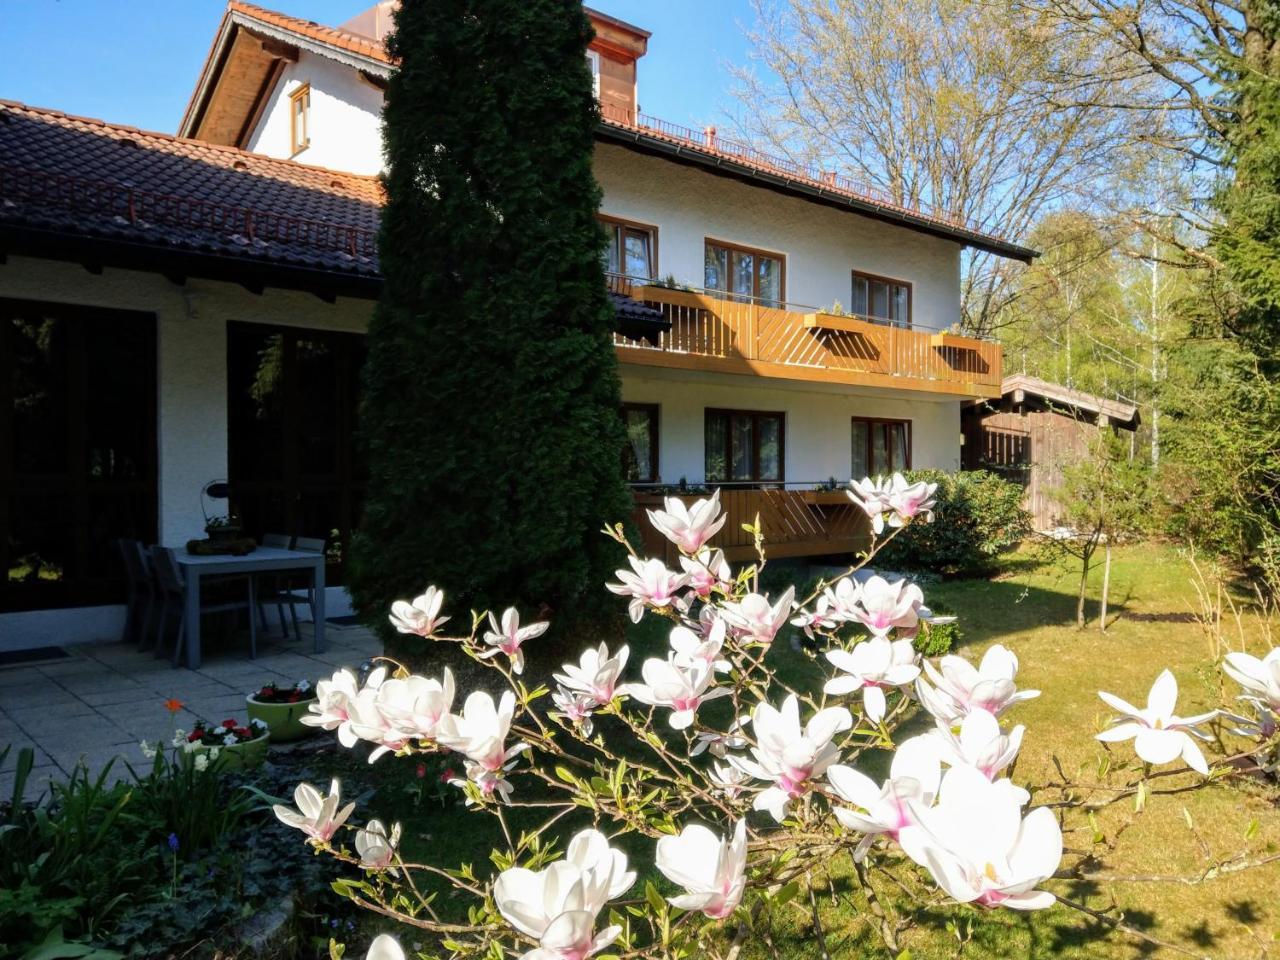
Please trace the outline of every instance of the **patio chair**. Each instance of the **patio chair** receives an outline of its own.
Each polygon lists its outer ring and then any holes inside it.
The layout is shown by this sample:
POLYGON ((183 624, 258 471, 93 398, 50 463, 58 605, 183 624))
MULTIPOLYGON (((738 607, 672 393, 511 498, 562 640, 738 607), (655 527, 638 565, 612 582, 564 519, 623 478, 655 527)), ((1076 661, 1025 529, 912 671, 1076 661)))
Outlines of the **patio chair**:
MULTIPOLYGON (((186 585, 182 570, 175 558, 172 549, 161 546, 153 546, 150 551, 158 585, 162 595, 156 645, 156 656, 163 654, 166 624, 172 609, 177 618, 177 632, 171 659, 175 667, 181 664, 186 631, 186 585)), ((254 577, 205 578, 201 580, 201 614, 245 609, 248 615, 250 642, 250 659, 256 659, 257 626, 254 612, 256 605, 254 577), (235 598, 224 590, 237 581, 243 581, 247 586, 247 595, 244 599, 235 598), (216 589, 205 592, 210 585, 216 589), (220 596, 217 588, 224 588, 220 596)))
POLYGON ((127 580, 126 618, 121 638, 123 642, 133 642, 140 651, 149 645, 151 621, 156 600, 156 591, 147 560, 145 547, 140 541, 122 538, 115 542, 122 558, 127 580))
MULTIPOLYGON (((266 614, 267 606, 273 602, 276 608, 282 635, 287 640, 289 636, 289 630, 285 616, 283 595, 288 592, 288 579, 279 573, 257 574, 257 595, 259 620, 264 633, 269 629, 266 614)), ((263 535, 261 545, 268 548, 291 549, 293 544, 293 538, 283 534, 268 533, 263 535)))
MULTIPOLYGON (((276 592, 259 598, 260 603, 288 607, 293 625, 294 639, 301 639, 299 624, 296 609, 297 605, 304 603, 309 607, 313 623, 315 619, 314 586, 312 579, 308 576, 304 581, 286 574, 279 578, 276 592)), ((324 554, 326 546, 325 540, 320 538, 296 537, 293 542, 293 549, 298 551, 324 554)), ((285 627, 285 636, 288 637, 288 631, 285 627)), ((280 618, 283 625, 283 612, 280 618)))

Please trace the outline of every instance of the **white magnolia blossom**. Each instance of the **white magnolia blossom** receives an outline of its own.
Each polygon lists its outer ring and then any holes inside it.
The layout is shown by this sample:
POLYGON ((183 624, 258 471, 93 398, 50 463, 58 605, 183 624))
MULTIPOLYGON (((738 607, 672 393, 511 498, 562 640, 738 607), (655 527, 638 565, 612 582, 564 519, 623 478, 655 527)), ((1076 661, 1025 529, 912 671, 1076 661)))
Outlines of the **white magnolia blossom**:
POLYGON ((588 697, 598 705, 608 704, 614 697, 619 679, 629 657, 629 647, 623 646, 611 657, 606 643, 601 643, 598 648, 587 648, 581 655, 578 664, 562 664, 562 673, 555 673, 554 678, 564 689, 588 697))
POLYGON ((993 780, 1016 759, 1025 731, 1024 725, 1017 725, 1007 735, 1003 733, 998 719, 987 711, 979 710, 969 714, 961 721, 958 733, 948 724, 937 720, 935 729, 924 735, 936 749, 940 760, 949 766, 971 765, 989 779, 993 780))
POLYGON ((889 508, 888 501, 889 480, 885 479, 877 481, 865 476, 861 481, 850 481, 850 488, 846 493, 851 500, 866 513, 871 522, 873 531, 877 536, 883 532, 885 524, 885 515, 889 508))
POLYGON ((395 824, 389 834, 380 820, 373 819, 363 828, 356 831, 355 845, 362 866, 371 870, 386 870, 391 866, 401 835, 401 824, 395 824))
POLYGON ((993 783, 973 767, 956 766, 943 776, 935 806, 913 805, 916 825, 900 832, 899 842, 906 854, 927 869, 941 888, 957 902, 1026 910, 1043 909, 1052 906, 1056 899, 1052 893, 1034 889, 1057 870, 1063 853, 1062 832, 1051 810, 1041 806, 1023 817, 1018 797, 999 782, 993 783))
POLYGON ((715 760, 707 774, 707 778, 713 786, 713 791, 729 799, 736 799, 743 791, 751 779, 751 775, 738 766, 723 760, 715 760))
POLYGON ((899 687, 913 682, 919 676, 920 670, 912 641, 907 639, 892 641, 883 636, 875 636, 854 646, 852 651, 830 650, 825 653, 825 658, 843 674, 828 681, 823 690, 829 695, 842 695, 861 690, 866 717, 873 723, 880 723, 886 712, 885 688, 899 687))
POLYGON ((721 614, 738 640, 745 643, 771 644, 778 631, 788 622, 792 614, 795 589, 793 585, 787 589, 775 603, 771 604, 766 596, 756 593, 747 594, 741 601, 726 603, 721 614))
POLYGON ((340 789, 338 780, 333 779, 328 796, 323 796, 309 783, 299 783, 294 792, 295 810, 281 804, 273 804, 273 811, 282 822, 301 831, 314 840, 328 842, 350 815, 354 808, 353 802, 340 809, 340 789))
POLYGON ((1209 736, 1196 727, 1217 715, 1217 710, 1184 718, 1174 714, 1178 693, 1177 680, 1167 668, 1158 677, 1149 691, 1146 709, 1141 709, 1112 694, 1099 691, 1100 698, 1124 716, 1112 720, 1115 725, 1096 736, 1102 742, 1115 742, 1134 739, 1135 752, 1144 762, 1157 765, 1171 762, 1180 756, 1187 765, 1203 775, 1209 774, 1208 764, 1193 737, 1209 740, 1209 736))
POLYGON ((878 575, 873 575, 859 586, 855 603, 850 611, 853 619, 862 624, 876 636, 886 636, 890 630, 897 629, 899 638, 910 638, 915 636, 922 611, 928 617, 928 611, 923 609, 924 600, 922 592, 917 585, 900 580, 891 583, 878 575))
POLYGON ((618 688, 620 692, 648 705, 670 708, 669 723, 673 729, 684 730, 692 724, 696 711, 702 703, 731 694, 730 688, 714 686, 714 668, 700 663, 680 664, 673 653, 667 660, 647 659, 642 667, 643 683, 626 684, 618 688))
POLYGON ((750 719, 750 714, 744 714, 737 717, 726 732, 708 730, 699 732, 690 750, 690 756, 697 756, 709 751, 714 757, 725 758, 730 750, 738 750, 747 746, 747 741, 741 732, 750 719))
POLYGON ((827 769, 827 778, 838 796, 855 807, 834 806, 833 812, 842 825, 865 835, 854 851, 854 859, 860 863, 877 837, 883 835, 897 841, 902 830, 917 825, 913 805, 930 806, 938 790, 942 770, 935 748, 918 737, 906 741, 895 750, 887 779, 880 787, 865 775, 851 767, 837 764, 827 769))
POLYGON ((722 919, 730 915, 741 902, 745 889, 745 871, 747 859, 746 819, 739 819, 732 836, 722 838, 703 825, 688 825, 678 835, 661 837, 656 843, 655 866, 665 876, 687 892, 667 899, 676 908, 688 911, 698 911, 713 919, 722 919))
POLYGON ((722 550, 703 549, 695 556, 682 555, 679 559, 681 568, 688 577, 688 585, 700 599, 706 600, 716 588, 725 589, 731 586, 733 579, 732 570, 726 560, 722 550))
POLYGON ((731 666, 728 661, 720 657, 726 634, 726 625, 722 619, 717 618, 711 621, 709 629, 705 635, 700 635, 688 627, 678 626, 672 629, 669 636, 669 644, 673 652, 673 661, 682 667, 705 666, 717 672, 730 672, 731 666))
POLYGON ((620 582, 606 584, 606 588, 617 595, 632 597, 628 607, 630 618, 636 623, 640 622, 647 605, 662 609, 678 604, 679 591, 689 583, 689 574, 677 574, 667 568, 661 560, 656 558, 642 560, 634 556, 628 556, 631 571, 620 569, 614 572, 620 582))
POLYGON ((513 671, 518 674, 522 674, 524 667, 524 653, 520 646, 527 640, 535 638, 546 632, 550 625, 549 621, 539 621, 524 627, 520 627, 519 614, 515 607, 505 609, 500 624, 491 611, 488 616, 491 629, 484 633, 483 640, 490 646, 478 656, 483 659, 490 658, 500 653, 506 654, 511 661, 513 671))
POLYGON ((889 478, 882 478, 877 481, 867 478, 850 484, 851 489, 847 493, 851 500, 869 516, 875 535, 882 534, 886 523, 891 527, 901 527, 917 516, 927 522, 932 521, 937 484, 921 482, 909 483, 901 473, 895 473, 889 478))
POLYGON ((512 788, 504 774, 515 766, 515 758, 529 746, 521 742, 508 749, 506 743, 515 708, 515 697, 511 691, 505 691, 497 705, 487 692, 477 691, 467 697, 461 714, 450 714, 439 725, 436 739, 442 744, 462 754, 467 758, 465 766, 468 779, 476 783, 486 797, 496 792, 505 801, 509 800, 512 788))
POLYGON ((932 685, 922 677, 916 681, 916 693, 921 703, 935 718, 948 724, 956 724, 973 710, 984 710, 997 717, 1015 703, 1039 696, 1039 690, 1018 691, 1014 681, 1019 665, 1017 657, 1003 645, 995 644, 987 651, 976 670, 964 657, 953 655, 942 656, 937 669, 926 659, 923 663, 924 671, 932 685))
POLYGON ((384 680, 387 672, 384 667, 378 667, 370 673, 363 688, 359 686, 356 676, 349 668, 338 669, 329 680, 318 681, 316 688, 316 701, 309 706, 307 715, 300 718, 302 724, 319 727, 328 731, 336 731, 340 743, 346 747, 353 747, 360 737, 352 730, 351 717, 351 704, 363 693, 365 697, 371 699, 384 680))
POLYGON ((524 954, 522 960, 583 960, 610 945, 623 930, 615 924, 595 934, 596 916, 608 901, 626 891, 634 881, 635 874, 626 870, 626 856, 609 847, 607 840, 595 830, 588 830, 576 835, 570 843, 568 856, 537 872, 524 868, 513 868, 503 871, 495 881, 493 895, 499 912, 518 931, 538 941, 539 947, 524 954))
POLYGON ((836 734, 851 729, 853 722, 849 711, 841 706, 819 710, 802 730, 800 723, 798 698, 792 693, 784 701, 780 710, 765 702, 758 703, 753 713, 752 724, 757 743, 751 750, 755 760, 734 756, 731 761, 759 780, 771 781, 773 785, 760 792, 753 802, 753 809, 769 811, 779 823, 784 819, 788 805, 811 790, 811 779, 818 777, 839 760, 839 749, 831 742, 836 734))
POLYGON ((702 548, 723 526, 728 519, 727 514, 722 514, 719 501, 720 491, 718 487, 710 498, 697 500, 688 508, 679 497, 669 497, 664 500, 664 510, 647 510, 648 516, 653 527, 678 546, 683 553, 690 556, 698 554, 702 548))
POLYGON ((594 697, 560 686, 552 695, 553 704, 562 716, 577 727, 584 736, 590 736, 594 728, 592 717, 594 710, 599 704, 594 697))
POLYGON ((382 683, 373 701, 377 709, 389 723, 411 739, 434 740, 440 725, 452 710, 455 693, 455 682, 451 670, 445 667, 441 680, 415 675, 404 678, 393 678, 382 683))
POLYGON ((398 632, 426 637, 432 636, 451 617, 439 616, 444 600, 444 592, 430 585, 423 594, 417 597, 411 603, 401 600, 393 602, 389 619, 398 632))
POLYGON ((1247 698, 1266 706, 1274 713, 1280 714, 1280 647, 1276 647, 1261 659, 1243 652, 1228 653, 1223 664, 1224 671, 1247 691, 1247 698))
POLYGON ((397 940, 390 935, 385 933, 377 936, 372 942, 365 956, 365 960, 405 960, 405 953, 397 940))

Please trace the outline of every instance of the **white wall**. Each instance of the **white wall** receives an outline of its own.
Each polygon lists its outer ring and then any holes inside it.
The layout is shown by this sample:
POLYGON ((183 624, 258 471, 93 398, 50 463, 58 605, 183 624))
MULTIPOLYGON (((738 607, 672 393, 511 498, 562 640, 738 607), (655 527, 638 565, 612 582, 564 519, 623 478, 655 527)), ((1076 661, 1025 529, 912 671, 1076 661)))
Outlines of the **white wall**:
POLYGON ((792 382, 725 376, 714 377, 675 370, 665 371, 623 366, 623 401, 659 404, 659 468, 662 482, 701 481, 704 476, 704 410, 709 407, 785 413, 785 479, 789 482, 821 482, 833 477, 842 482, 851 478, 851 420, 852 416, 911 419, 912 467, 958 470, 960 463, 960 399, 924 400, 883 392, 856 393, 828 384, 797 385, 792 382))
POLYGON ((380 90, 361 78, 356 70, 332 60, 301 50, 298 61, 286 66, 248 143, 248 150, 280 158, 292 158, 302 163, 362 174, 378 174, 382 168, 380 116, 383 98, 380 90), (290 95, 304 83, 310 83, 309 147, 296 155, 291 154, 290 115, 290 95))
POLYGON ((851 300, 851 271, 855 270, 907 281, 913 285, 913 319, 917 326, 942 329, 960 321, 960 244, 755 186, 610 144, 596 144, 594 172, 604 191, 601 213, 658 226, 658 277, 673 275, 679 281, 698 287, 703 285, 704 240, 709 237, 786 255, 786 301, 812 307, 827 307, 838 301, 848 310, 851 300))

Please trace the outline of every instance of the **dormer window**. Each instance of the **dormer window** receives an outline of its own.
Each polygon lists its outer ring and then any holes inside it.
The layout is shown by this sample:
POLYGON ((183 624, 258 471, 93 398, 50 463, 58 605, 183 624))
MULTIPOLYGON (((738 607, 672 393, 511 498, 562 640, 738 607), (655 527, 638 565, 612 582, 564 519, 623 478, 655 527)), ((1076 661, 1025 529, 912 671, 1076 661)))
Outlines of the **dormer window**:
POLYGON ((304 150, 310 145, 309 132, 309 121, 310 91, 309 84, 304 84, 290 95, 291 141, 291 155, 295 156, 304 150))
POLYGON ((600 54, 594 50, 588 50, 586 55, 589 68, 591 72, 594 97, 599 101, 601 88, 601 69, 600 54))

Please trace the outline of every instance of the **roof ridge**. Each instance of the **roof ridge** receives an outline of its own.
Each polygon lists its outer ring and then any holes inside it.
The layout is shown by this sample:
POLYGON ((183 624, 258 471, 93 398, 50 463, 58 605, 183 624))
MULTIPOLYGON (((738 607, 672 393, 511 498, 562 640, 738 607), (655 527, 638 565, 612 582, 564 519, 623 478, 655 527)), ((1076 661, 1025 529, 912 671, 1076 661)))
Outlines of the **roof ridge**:
POLYGON ((372 57, 391 64, 391 59, 377 39, 334 26, 275 10, 242 0, 227 0, 227 11, 236 11, 264 22, 268 22, 263 16, 286 21, 327 34, 332 34, 337 38, 369 48, 372 57))
POLYGON ((167 141, 184 144, 251 159, 258 162, 337 176, 360 182, 375 183, 380 180, 379 176, 362 174, 267 155, 228 145, 219 144, 197 138, 185 137, 107 120, 29 104, 25 102, 0 98, 0 107, 26 111, 34 114, 61 118, 128 133, 134 133, 167 141))

